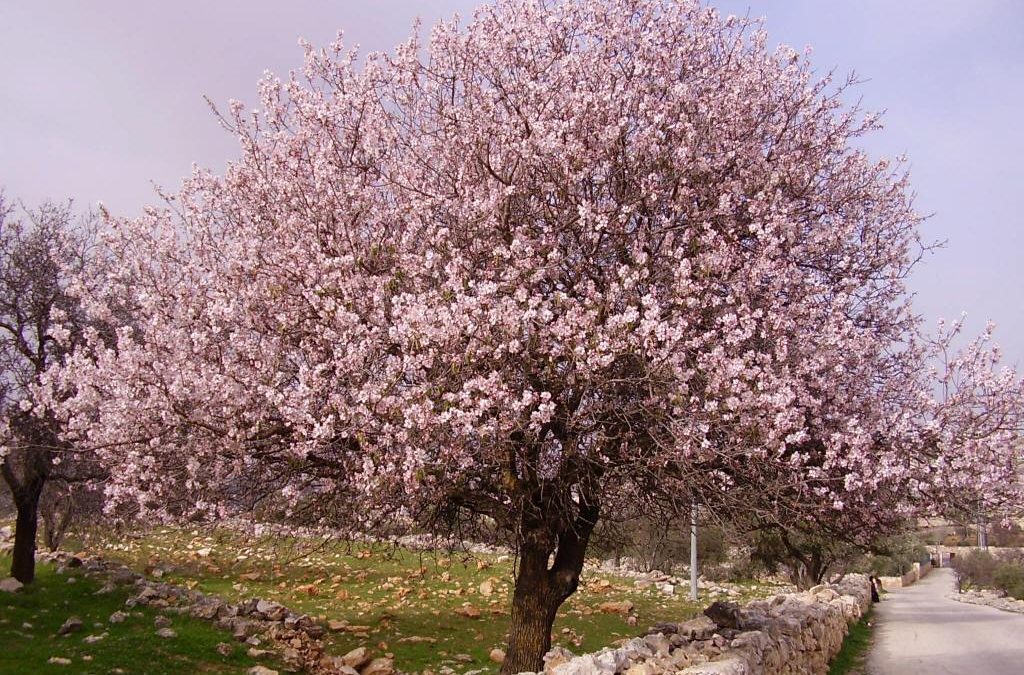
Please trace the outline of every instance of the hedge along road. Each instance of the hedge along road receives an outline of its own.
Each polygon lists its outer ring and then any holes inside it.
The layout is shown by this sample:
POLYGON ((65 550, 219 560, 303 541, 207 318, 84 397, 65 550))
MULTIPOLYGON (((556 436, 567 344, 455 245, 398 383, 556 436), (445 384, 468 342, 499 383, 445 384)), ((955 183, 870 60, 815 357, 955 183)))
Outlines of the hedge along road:
POLYGON ((868 660, 868 674, 873 675, 907 675, 912 673, 951 674, 1020 675, 1024 670, 1024 615, 1005 612, 994 608, 958 602, 948 597, 954 590, 954 575, 950 569, 937 569, 914 585, 888 593, 876 607, 875 619, 877 624, 875 643, 868 660))

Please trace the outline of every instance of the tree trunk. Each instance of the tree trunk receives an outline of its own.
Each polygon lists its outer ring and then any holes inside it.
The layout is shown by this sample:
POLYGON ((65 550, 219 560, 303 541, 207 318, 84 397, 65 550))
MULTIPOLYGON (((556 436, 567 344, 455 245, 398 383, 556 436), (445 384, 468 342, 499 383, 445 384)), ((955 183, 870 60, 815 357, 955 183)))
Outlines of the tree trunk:
POLYGON ((70 491, 66 492, 59 492, 60 488, 51 480, 40 498, 39 512, 43 530, 43 540, 46 547, 52 552, 58 550, 63 540, 72 519, 74 504, 70 491))
POLYGON ((558 599, 551 587, 547 566, 551 548, 543 545, 530 546, 525 544, 520 549, 520 564, 515 583, 512 607, 511 624, 507 649, 501 672, 505 675, 527 671, 539 672, 543 670, 543 656, 551 647, 551 631, 557 611, 562 601, 558 599))
POLYGON ((32 488, 16 496, 17 515, 15 533, 15 539, 12 557, 11 575, 24 584, 30 583, 34 580, 35 570, 35 557, 38 520, 38 507, 42 484, 40 480, 38 489, 32 488))
POLYGON ((598 506, 596 500, 581 502, 579 514, 572 526, 558 533, 540 529, 526 532, 520 540, 519 551, 519 564, 514 591, 510 632, 506 657, 501 669, 502 675, 510 675, 524 671, 541 672, 544 666, 543 658, 551 646, 551 631, 558 609, 577 589, 589 538, 598 519, 598 506), (554 551, 554 560, 549 569, 548 562, 554 551))

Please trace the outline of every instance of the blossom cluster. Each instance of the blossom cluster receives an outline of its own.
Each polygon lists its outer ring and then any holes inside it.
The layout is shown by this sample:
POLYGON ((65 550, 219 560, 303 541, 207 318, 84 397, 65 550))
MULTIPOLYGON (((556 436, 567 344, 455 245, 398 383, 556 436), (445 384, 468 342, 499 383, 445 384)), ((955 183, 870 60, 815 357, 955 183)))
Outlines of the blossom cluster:
MULTIPOLYGON (((1021 390, 1016 373, 1001 373, 980 341, 933 378, 926 365, 943 349, 924 341, 902 280, 920 255, 919 224, 903 165, 869 159, 855 141, 878 126, 876 119, 842 103, 850 83, 815 78, 807 58, 787 48, 771 50, 759 24, 719 15, 692 0, 498 0, 463 26, 457 21, 436 25, 424 45, 416 35, 389 55, 361 57, 338 42, 323 51, 306 45, 305 67, 284 80, 266 75, 255 111, 235 102, 222 120, 241 143, 241 155, 222 174, 196 169, 167 204, 133 220, 113 220, 107 242, 120 267, 106 279, 138 308, 113 341, 96 339, 50 376, 51 405, 65 417, 72 434, 118 467, 108 497, 158 516, 181 516, 183 505, 217 516, 250 503, 245 496, 255 485, 296 509, 310 506, 354 524, 387 512, 426 518, 453 510, 486 515, 513 528, 531 508, 557 520, 593 498, 607 511, 640 509, 655 499, 701 500, 724 512, 755 508, 779 518, 843 518, 880 508, 916 508, 912 496, 948 489, 1017 502, 1021 390)), ((90 310, 103 317, 108 303, 98 297, 90 310)))

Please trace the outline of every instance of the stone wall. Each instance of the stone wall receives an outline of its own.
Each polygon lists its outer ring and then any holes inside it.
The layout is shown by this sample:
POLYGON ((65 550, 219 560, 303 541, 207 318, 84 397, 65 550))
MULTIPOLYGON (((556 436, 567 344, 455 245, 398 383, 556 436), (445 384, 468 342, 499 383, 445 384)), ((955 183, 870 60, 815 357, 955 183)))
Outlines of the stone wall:
MULTIPOLYGON (((80 557, 63 551, 38 553, 38 560, 56 565, 59 575, 72 570, 105 583, 97 594, 109 593, 119 586, 131 588, 131 594, 125 602, 125 612, 117 611, 108 619, 112 623, 123 621, 132 608, 142 605, 157 609, 166 615, 187 614, 195 618, 215 623, 225 631, 225 637, 244 644, 252 658, 268 657, 273 653, 280 657, 287 672, 302 672, 314 675, 394 675, 394 661, 390 657, 372 658, 367 648, 358 648, 343 656, 332 656, 325 653, 323 638, 327 630, 351 632, 347 622, 329 622, 326 629, 308 615, 297 613, 278 603, 256 598, 232 603, 192 589, 151 580, 121 564, 96 558, 80 557)), ((233 651, 232 645, 226 642, 217 645, 217 651, 226 656, 233 651)), ((248 672, 273 673, 278 672, 256 666, 248 672)))
POLYGON ((878 577, 882 584, 883 589, 888 590, 909 586, 918 581, 929 573, 932 568, 928 565, 921 566, 921 563, 915 562, 907 573, 901 576, 884 576, 878 577))
POLYGON ((770 599, 753 601, 743 606, 717 602, 704 611, 706 615, 680 624, 662 624, 653 628, 645 635, 593 654, 574 657, 564 649, 556 648, 545 657, 545 675, 658 675, 665 673, 680 675, 775 675, 827 673, 830 660, 838 653, 850 625, 858 620, 871 605, 869 582, 864 575, 849 575, 838 584, 818 586, 806 592, 778 595, 770 599))

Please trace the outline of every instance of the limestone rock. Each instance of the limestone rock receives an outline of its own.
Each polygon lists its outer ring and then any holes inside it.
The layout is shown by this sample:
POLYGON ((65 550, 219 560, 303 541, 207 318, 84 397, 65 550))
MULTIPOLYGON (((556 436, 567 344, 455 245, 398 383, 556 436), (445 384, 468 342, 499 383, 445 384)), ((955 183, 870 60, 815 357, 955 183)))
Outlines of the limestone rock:
POLYGON ((12 577, 8 577, 0 581, 0 591, 12 593, 19 591, 24 586, 21 582, 12 577))
POLYGON ((394 664, 393 659, 385 657, 380 657, 372 660, 364 667, 360 671, 361 675, 392 675, 394 672, 394 664))
POLYGON ((370 662, 370 654, 366 647, 359 647, 350 651, 341 657, 342 665, 358 670, 370 662))
POLYGON ((700 616, 679 624, 678 631, 679 634, 692 640, 705 640, 710 638, 719 627, 716 623, 706 616, 700 616))
POLYGON ((284 619, 287 613, 287 609, 279 603, 260 599, 255 606, 255 611, 264 616, 267 620, 274 621, 279 621, 284 619))
POLYGON ((656 668, 653 664, 645 662, 635 663, 625 670, 625 675, 654 675, 658 672, 656 668))
POLYGON ((609 662, 599 661, 599 657, 592 655, 584 655, 573 659, 556 667, 551 671, 553 675, 612 675, 615 671, 614 665, 609 662))
POLYGON ((706 662, 702 664, 689 667, 676 674, 678 675, 748 675, 750 671, 742 660, 736 658, 706 662))
POLYGON ((502 649, 496 648, 490 651, 489 656, 490 660, 495 663, 500 664, 504 663, 506 657, 506 653, 502 649))
POLYGON ((77 617, 73 616, 68 618, 58 630, 57 635, 66 635, 79 630, 82 628, 83 624, 82 620, 77 617))
POLYGON ((671 650, 671 643, 669 637, 661 633, 654 633, 646 635, 643 639, 644 644, 655 653, 664 654, 668 654, 671 650))
POLYGON ((550 673, 558 666, 569 661, 573 658, 573 654, 568 650, 560 646, 555 646, 545 654, 543 658, 545 666, 544 673, 550 673))
POLYGON ((739 617, 740 628, 745 631, 758 631, 762 630, 768 625, 769 619, 767 614, 759 609, 747 606, 749 607, 740 610, 739 617))
POLYGON ((704 610, 704 615, 711 619, 716 625, 722 628, 739 629, 741 626, 739 607, 733 603, 716 601, 704 610))
POLYGON ((224 603, 212 602, 196 603, 189 611, 190 615, 196 618, 209 621, 217 617, 221 606, 224 603))
POLYGON ((261 665, 257 665, 250 668, 246 671, 248 675, 279 675, 278 671, 266 667, 261 665))
POLYGON ((606 651, 597 655, 595 659, 598 666, 602 671, 610 673, 621 672, 627 668, 629 660, 627 655, 623 650, 615 649, 617 650, 606 651))
POLYGON ((634 604, 628 600, 627 600, 617 602, 613 601, 601 603, 598 608, 601 613, 618 614, 622 616, 627 616, 634 610, 634 604))

